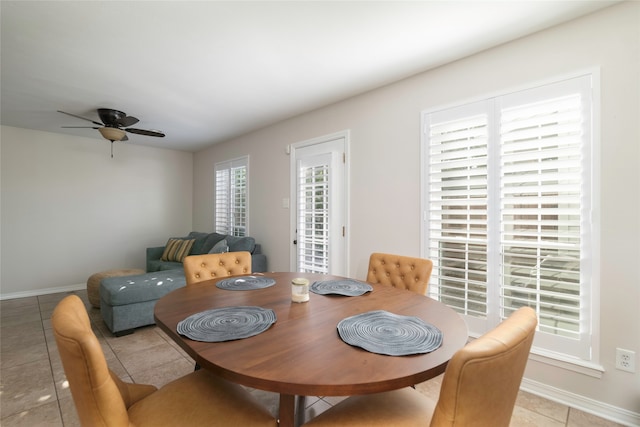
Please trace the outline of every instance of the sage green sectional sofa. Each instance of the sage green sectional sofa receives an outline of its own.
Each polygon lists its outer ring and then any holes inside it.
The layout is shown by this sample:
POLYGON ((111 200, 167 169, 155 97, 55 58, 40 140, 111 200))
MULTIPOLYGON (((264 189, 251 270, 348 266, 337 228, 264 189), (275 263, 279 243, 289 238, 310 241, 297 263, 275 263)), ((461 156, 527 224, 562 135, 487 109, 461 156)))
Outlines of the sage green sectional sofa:
MULTIPOLYGON (((146 274, 104 278, 100 283, 100 307, 103 319, 109 330, 116 336, 132 333, 134 329, 143 326, 154 324, 153 311, 157 300, 168 293, 186 285, 182 262, 165 253, 166 246, 146 248, 146 274)), ((170 238, 167 243, 176 246, 175 254, 182 256, 224 252, 247 251, 252 254, 252 272, 267 272, 267 258, 261 251, 261 246, 251 237, 240 237, 211 233, 192 232, 184 237, 170 238)))

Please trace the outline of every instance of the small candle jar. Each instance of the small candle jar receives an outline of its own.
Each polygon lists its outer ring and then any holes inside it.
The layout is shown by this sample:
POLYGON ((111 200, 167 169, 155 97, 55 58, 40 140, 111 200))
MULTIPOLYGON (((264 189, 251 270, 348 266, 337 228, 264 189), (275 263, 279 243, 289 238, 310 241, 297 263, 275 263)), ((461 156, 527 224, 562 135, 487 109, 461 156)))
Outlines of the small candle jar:
POLYGON ((292 280, 291 287, 292 297, 292 301, 297 303, 301 303, 309 301, 309 280, 304 278, 296 278, 292 280))

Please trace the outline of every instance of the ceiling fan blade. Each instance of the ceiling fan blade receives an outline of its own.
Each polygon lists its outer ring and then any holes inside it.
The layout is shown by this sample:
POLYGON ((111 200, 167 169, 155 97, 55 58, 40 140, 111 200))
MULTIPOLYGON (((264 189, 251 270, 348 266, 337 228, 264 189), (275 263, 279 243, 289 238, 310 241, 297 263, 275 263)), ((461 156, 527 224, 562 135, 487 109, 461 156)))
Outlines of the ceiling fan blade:
POLYGON ((61 126, 61 128, 82 128, 93 129, 98 130, 100 128, 98 127, 80 126, 61 126))
POLYGON ((103 126, 103 123, 98 122, 91 119, 90 119, 80 116, 70 113, 59 110, 56 110, 60 113, 66 114, 67 115, 85 120, 93 123, 99 126, 103 126))
POLYGON ((126 141, 130 140, 129 139, 127 135, 123 135, 125 136, 119 141, 121 142, 126 141))
POLYGON ((135 117, 131 116, 127 116, 117 120, 117 124, 122 127, 126 127, 131 126, 139 122, 139 121, 140 120, 135 117))
POLYGON ((164 133, 157 131, 148 130, 133 128, 128 128, 123 130, 131 133, 143 135, 147 136, 160 137, 164 137, 165 135, 164 133))

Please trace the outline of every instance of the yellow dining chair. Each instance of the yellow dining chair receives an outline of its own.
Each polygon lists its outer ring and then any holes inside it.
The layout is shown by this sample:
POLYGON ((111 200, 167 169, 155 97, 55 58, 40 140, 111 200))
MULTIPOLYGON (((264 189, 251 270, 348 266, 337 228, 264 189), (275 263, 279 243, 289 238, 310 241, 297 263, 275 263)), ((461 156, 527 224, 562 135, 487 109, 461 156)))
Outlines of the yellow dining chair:
POLYGON ((537 324, 536 312, 527 306, 519 309, 494 329, 457 351, 447 366, 442 382, 438 402, 433 402, 417 390, 410 388, 375 394, 350 397, 308 422, 304 427, 325 427, 332 426, 355 427, 389 427, 428 426, 432 427, 477 426, 508 427, 510 421, 537 324))
POLYGON ((53 331, 66 376, 79 417, 82 426, 137 427, 150 426, 154 427, 173 426, 277 426, 276 419, 264 408, 242 387, 219 378, 204 370, 191 373, 167 384, 159 389, 152 385, 125 383, 109 369, 99 341, 93 332, 84 304, 77 296, 71 295, 62 300, 56 307, 52 316, 53 331))
POLYGON ((193 284, 207 280, 235 275, 251 274, 251 254, 246 251, 239 251, 214 254, 192 255, 184 258, 183 263, 187 286, 193 284))
POLYGON ((373 284, 378 283, 412 291, 426 296, 433 265, 432 261, 427 259, 403 256, 381 253, 372 253, 370 257, 368 271, 366 281, 373 284))

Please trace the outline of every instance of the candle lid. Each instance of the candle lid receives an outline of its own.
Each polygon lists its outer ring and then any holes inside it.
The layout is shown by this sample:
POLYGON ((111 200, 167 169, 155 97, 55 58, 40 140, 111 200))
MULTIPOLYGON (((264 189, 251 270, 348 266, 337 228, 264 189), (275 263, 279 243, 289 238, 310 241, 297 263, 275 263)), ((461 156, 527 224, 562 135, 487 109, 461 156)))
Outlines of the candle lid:
POLYGON ((301 285, 299 286, 307 285, 309 284, 309 280, 305 278, 295 278, 292 280, 292 284, 295 285, 301 285))

